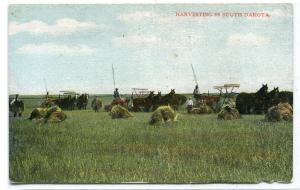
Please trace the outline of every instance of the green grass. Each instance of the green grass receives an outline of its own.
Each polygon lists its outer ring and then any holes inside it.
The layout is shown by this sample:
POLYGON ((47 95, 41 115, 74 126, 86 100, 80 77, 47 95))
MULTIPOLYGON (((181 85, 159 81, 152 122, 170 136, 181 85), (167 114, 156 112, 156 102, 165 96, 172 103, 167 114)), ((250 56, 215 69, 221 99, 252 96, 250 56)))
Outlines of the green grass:
MULTIPOLYGON (((263 115, 244 115, 242 119, 231 121, 218 121, 216 114, 208 115, 188 115, 181 111, 177 122, 173 124, 167 124, 157 127, 148 125, 151 113, 134 113, 135 118, 112 120, 104 110, 96 114, 90 110, 78 111, 66 111, 68 118, 63 123, 39 125, 23 118, 19 119, 10 118, 9 136, 10 154, 9 176, 12 181, 26 183, 110 183, 133 182, 169 183, 257 183, 263 181, 276 181, 289 182, 292 177, 292 138, 293 134, 292 123, 284 122, 275 123, 265 122, 263 115)), ((25 99, 26 109, 23 117, 28 117, 32 108, 38 105, 38 100, 25 99)), ((107 96, 103 98, 106 103, 111 97, 107 96)))

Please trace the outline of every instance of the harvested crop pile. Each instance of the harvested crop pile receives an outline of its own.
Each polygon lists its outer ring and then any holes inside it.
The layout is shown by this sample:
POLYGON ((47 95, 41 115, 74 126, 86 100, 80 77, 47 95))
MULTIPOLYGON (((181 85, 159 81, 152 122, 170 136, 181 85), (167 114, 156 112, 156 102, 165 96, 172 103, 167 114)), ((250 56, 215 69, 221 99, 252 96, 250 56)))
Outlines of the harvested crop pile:
POLYGON ((110 111, 110 116, 111 114, 112 119, 120 118, 124 118, 133 117, 134 115, 127 110, 127 109, 122 106, 118 105, 116 105, 112 107, 110 111))
POLYGON ((59 122, 64 121, 67 117, 66 115, 59 106, 51 106, 53 107, 45 108, 35 108, 31 113, 29 118, 30 120, 41 121, 45 123, 48 122, 59 122))
POLYGON ((173 109, 169 106, 160 106, 154 111, 152 115, 149 123, 152 125, 159 124, 167 122, 173 122, 177 120, 177 116, 178 116, 173 109))
POLYGON ((237 109, 229 105, 225 105, 218 114, 218 119, 226 120, 230 120, 237 119, 241 118, 241 117, 237 109))
POLYGON ((266 115, 266 119, 269 121, 273 121, 273 122, 277 121, 281 121, 283 120, 288 121, 292 121, 293 119, 293 109, 289 103, 280 103, 276 106, 274 106, 268 109, 268 111, 266 115))
POLYGON ((199 107, 194 108, 189 112, 192 114, 208 114, 213 113, 213 111, 211 107, 207 105, 203 104, 204 105, 200 105, 199 107))

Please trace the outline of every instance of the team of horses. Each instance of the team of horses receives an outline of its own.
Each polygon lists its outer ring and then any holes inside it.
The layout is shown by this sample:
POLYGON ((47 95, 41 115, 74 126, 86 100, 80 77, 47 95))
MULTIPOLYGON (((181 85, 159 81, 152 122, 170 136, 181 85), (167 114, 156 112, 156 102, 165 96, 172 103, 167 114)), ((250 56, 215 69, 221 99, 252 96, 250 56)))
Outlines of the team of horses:
MULTIPOLYGON (((268 84, 263 84, 261 88, 257 92, 253 93, 247 93, 243 92, 238 94, 236 97, 235 105, 240 114, 262 114, 267 112, 269 108, 278 104, 279 103, 289 103, 292 107, 293 103, 293 92, 287 91, 279 91, 279 88, 277 87, 270 91, 268 91, 268 84)), ((145 97, 141 97, 133 98, 133 94, 131 98, 118 98, 113 100, 110 105, 107 105, 107 112, 115 105, 120 105, 127 108, 131 109, 133 111, 145 111, 147 112, 156 110, 159 106, 168 105, 176 111, 179 107, 187 102, 186 96, 179 94, 175 94, 175 89, 171 89, 171 90, 168 94, 162 95, 160 91, 155 95, 153 90, 145 97)), ((50 98, 47 96, 45 101, 42 103, 41 107, 49 107, 52 105, 56 105, 65 110, 83 109, 87 109, 89 95, 85 93, 77 97, 71 97, 70 95, 66 97, 50 98)), ((200 96, 196 98, 197 102, 200 102, 213 108, 215 104, 220 101, 220 96, 198 95, 200 96)), ((22 100, 18 100, 9 106, 9 110, 13 113, 14 117, 19 116, 21 117, 22 113, 24 110, 24 104, 22 100)), ((91 106, 96 113, 102 106, 102 102, 96 97, 92 102, 91 106)))
POLYGON ((53 104, 56 105, 65 110, 72 110, 77 109, 81 110, 82 109, 86 109, 88 104, 89 95, 85 93, 77 97, 75 96, 68 95, 67 97, 63 97, 59 96, 58 98, 54 98, 46 97, 45 101, 42 103, 41 107, 49 107, 53 104))
POLYGON ((277 87, 272 90, 268 92, 268 88, 267 84, 263 84, 262 86, 257 92, 253 93, 245 93, 243 92, 239 94, 236 98, 236 107, 241 114, 261 114, 266 113, 269 108, 276 105, 280 103, 289 103, 292 107, 293 103, 293 92, 287 91, 279 91, 279 88, 277 87))
POLYGON ((171 89, 170 93, 167 94, 163 96, 160 91, 156 96, 154 93, 154 91, 151 91, 147 97, 143 98, 139 97, 140 98, 132 98, 133 111, 153 111, 160 106, 165 105, 170 105, 173 109, 177 110, 179 107, 179 106, 184 104, 187 100, 187 98, 183 95, 177 94, 175 93, 175 89, 171 89))
MULTIPOLYGON (((153 111, 160 106, 165 105, 170 105, 173 109, 178 110, 179 106, 184 104, 187 100, 187 98, 183 95, 177 94, 175 93, 175 89, 171 89, 170 93, 166 94, 167 95, 162 95, 160 91, 159 91, 155 96, 154 91, 150 91, 150 93, 145 97, 140 97, 134 98, 133 95, 129 98, 117 98, 112 101, 111 104, 105 106, 105 110, 108 111, 115 105, 120 105, 131 110, 136 112, 141 111, 150 112, 148 111, 153 111)), ((93 104, 92 107, 94 107, 93 104)))

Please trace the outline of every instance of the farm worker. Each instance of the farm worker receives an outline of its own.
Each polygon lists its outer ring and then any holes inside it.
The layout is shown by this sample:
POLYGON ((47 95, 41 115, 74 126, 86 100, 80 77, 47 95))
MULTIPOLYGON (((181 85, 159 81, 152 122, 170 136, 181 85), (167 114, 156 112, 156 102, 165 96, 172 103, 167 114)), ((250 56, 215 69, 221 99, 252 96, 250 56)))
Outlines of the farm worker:
POLYGON ((198 86, 199 85, 196 85, 194 90, 193 93, 194 97, 198 102, 198 100, 200 97, 200 92, 198 86))
POLYGON ((196 95, 199 95, 200 94, 199 90, 198 85, 196 85, 194 90, 193 93, 194 97, 196 95))
POLYGON ((49 93, 47 90, 45 97, 45 101, 43 102, 43 106, 47 106, 46 107, 50 106, 52 101, 49 95, 49 93))
POLYGON ((118 93, 118 88, 116 88, 113 95, 114 99, 120 98, 119 91, 118 93))
POLYGON ((187 102, 187 112, 190 113, 193 107, 193 101, 191 97, 190 96, 187 102))
POLYGON ((94 96, 94 97, 91 104, 93 106, 96 102, 98 100, 97 96, 94 96))
POLYGON ((13 105, 14 103, 19 101, 19 97, 18 99, 19 95, 20 94, 16 94, 14 99, 10 102, 10 105, 13 105))
POLYGON ((47 90, 45 98, 47 100, 49 97, 49 92, 47 90))

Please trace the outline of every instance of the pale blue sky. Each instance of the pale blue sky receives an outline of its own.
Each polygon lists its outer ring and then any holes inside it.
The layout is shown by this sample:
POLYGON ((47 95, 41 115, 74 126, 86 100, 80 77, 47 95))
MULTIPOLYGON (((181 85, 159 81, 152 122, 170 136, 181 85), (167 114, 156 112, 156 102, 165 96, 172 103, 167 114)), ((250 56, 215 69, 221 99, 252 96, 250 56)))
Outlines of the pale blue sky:
POLYGON ((56 93, 60 90, 73 90, 78 92, 97 93, 112 93, 113 87, 111 64, 115 66, 116 84, 122 93, 131 93, 131 88, 138 87, 149 88, 157 91, 168 92, 170 88, 175 88, 177 92, 192 92, 194 85, 193 77, 190 64, 193 64, 199 81, 200 92, 214 91, 212 86, 227 83, 241 83, 240 91, 255 91, 264 83, 268 83, 269 87, 278 86, 282 90, 293 90, 293 15, 291 5, 286 4, 244 5, 199 5, 10 5, 9 10, 9 43, 8 47, 9 55, 9 93, 32 94, 40 94, 45 92, 44 77, 50 93, 56 93), (214 12, 268 12, 272 17, 263 19, 231 18, 175 17, 177 11, 214 12))

